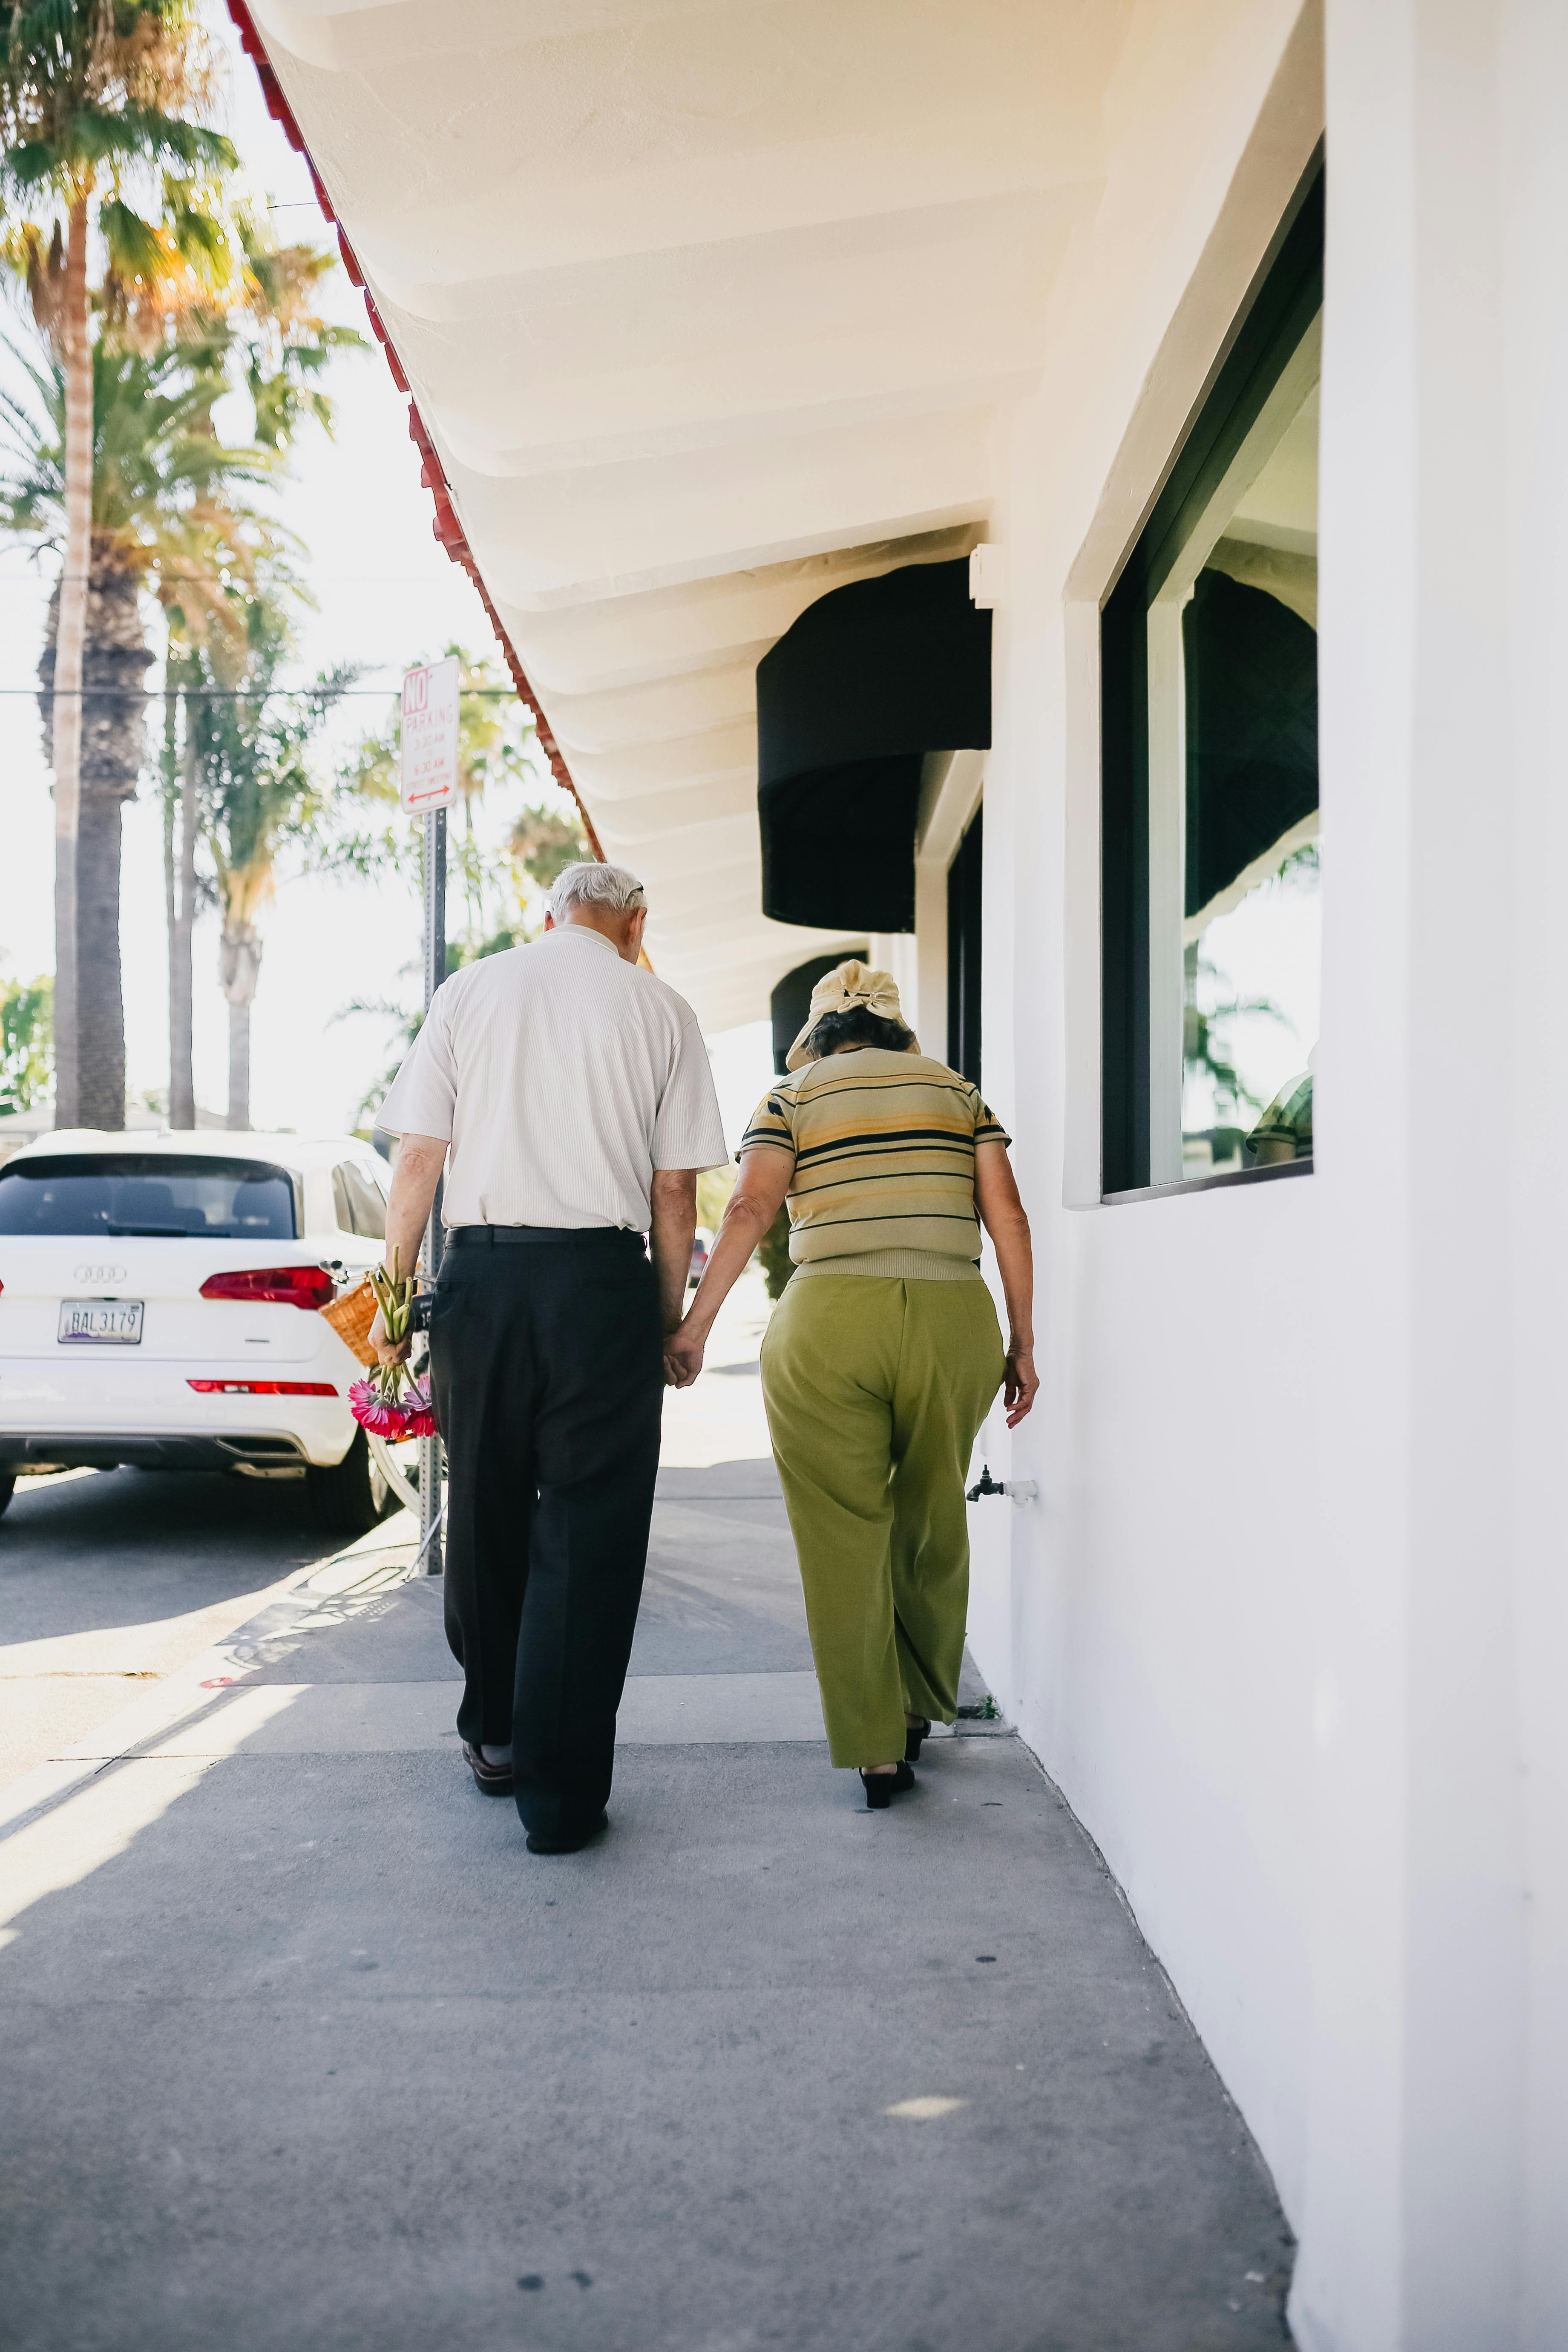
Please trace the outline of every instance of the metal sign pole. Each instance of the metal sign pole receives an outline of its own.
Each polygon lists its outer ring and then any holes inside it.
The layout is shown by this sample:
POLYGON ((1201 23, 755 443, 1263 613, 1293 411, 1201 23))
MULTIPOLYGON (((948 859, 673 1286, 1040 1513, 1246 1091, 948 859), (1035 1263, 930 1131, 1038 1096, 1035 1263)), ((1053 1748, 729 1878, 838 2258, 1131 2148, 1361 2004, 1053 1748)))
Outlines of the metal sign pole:
MULTIPOLYGON (((424 949, 424 1005, 427 1016, 434 994, 446 975, 447 808, 458 784, 460 661, 452 654, 437 663, 418 666, 405 675, 401 697, 399 800, 404 813, 423 817, 424 949)), ((420 1547, 418 1556, 430 1574, 443 1573, 441 1474, 442 1448, 438 1438, 419 1441, 420 1547)), ((434 1284, 439 1270, 442 1244, 442 1186, 438 1183, 420 1260, 426 1287, 434 1284)))
MULTIPOLYGON (((426 1013, 446 971, 447 811, 444 806, 426 811, 424 817, 424 999, 426 1013)), ((439 1438, 426 1438, 419 1442, 420 1551, 427 1574, 443 1573, 441 1447, 439 1438)), ((438 1184, 424 1245, 422 1265, 426 1286, 433 1285, 439 1270, 443 1234, 441 1220, 442 1187, 438 1184)))

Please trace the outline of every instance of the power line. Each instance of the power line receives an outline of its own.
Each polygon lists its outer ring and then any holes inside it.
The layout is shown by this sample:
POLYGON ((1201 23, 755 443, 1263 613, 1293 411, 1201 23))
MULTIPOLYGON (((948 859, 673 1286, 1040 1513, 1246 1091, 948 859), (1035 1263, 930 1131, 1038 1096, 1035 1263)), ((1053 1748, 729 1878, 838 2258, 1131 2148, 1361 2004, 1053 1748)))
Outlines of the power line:
MULTIPOLYGON (((270 698, 303 698, 317 699, 373 698, 383 701, 397 698, 397 688, 355 689, 317 686, 295 688, 226 689, 172 688, 160 690, 98 687, 83 688, 68 696, 67 690, 26 688, 0 688, 0 697, 36 699, 79 698, 157 701, 190 699, 231 699, 257 702, 270 698)), ((459 688, 459 696, 473 698, 518 698, 514 687, 459 688)))
MULTIPOLYGON (((426 575, 394 575, 379 572, 347 573, 312 569, 310 578, 312 582, 332 580, 358 583, 374 582, 388 585, 427 585, 426 575)), ((186 581, 220 585, 236 584, 216 580, 215 575, 203 570, 182 573, 158 569, 158 579, 164 581, 186 581)), ((44 583, 40 581, 18 580, 0 580, 0 587, 36 590, 44 583)), ((84 574, 49 574, 54 583, 65 578, 73 582, 79 581, 84 574)), ((0 547, 0 557, 10 551, 0 547)), ((91 581, 96 575, 89 573, 87 577, 91 581)))

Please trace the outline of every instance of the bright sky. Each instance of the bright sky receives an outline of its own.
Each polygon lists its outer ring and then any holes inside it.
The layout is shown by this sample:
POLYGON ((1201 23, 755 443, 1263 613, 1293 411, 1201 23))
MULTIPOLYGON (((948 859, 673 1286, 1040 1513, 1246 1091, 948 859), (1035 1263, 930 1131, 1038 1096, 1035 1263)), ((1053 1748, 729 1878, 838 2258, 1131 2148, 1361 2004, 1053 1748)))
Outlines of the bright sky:
MULTIPOLYGON (((363 354, 344 356, 331 383, 338 417, 332 444, 315 431, 301 439, 283 502, 284 519, 311 551, 307 572, 321 610, 301 621, 301 679, 341 659, 365 665, 364 687, 386 687, 388 698, 346 704, 341 740, 384 723, 404 667, 458 640, 479 655, 498 651, 475 590, 433 539, 431 503, 407 430, 407 409, 374 342, 363 354)), ((415 891, 289 875, 264 919, 265 958, 253 1014, 251 1114, 258 1128, 337 1130, 350 1122, 361 1096, 389 1059, 389 1024, 369 1016, 335 1017, 352 999, 411 999, 421 943, 415 891)), ((0 959, 6 974, 31 977, 52 967, 52 809, 32 688, 57 559, 36 565, 25 551, 0 542, 0 776, 4 776, 8 853, 0 863, 0 959)), ((126 808, 121 926, 131 1097, 167 1086, 167 987, 160 809, 153 786, 126 808)), ((231 131, 258 191, 274 203, 279 237, 331 243, 303 164, 265 110, 252 66, 234 47, 226 10, 214 10, 212 24, 231 52, 231 131)), ((226 1107, 226 1005, 217 982, 217 921, 205 918, 195 940, 195 1078, 199 1104, 220 1112, 226 1107)), ((733 1139, 767 1081, 771 1066, 764 1024, 711 1041, 727 1133, 733 1139)), ((362 299, 340 269, 323 307, 369 335, 362 299)), ((498 831, 511 810, 490 813, 498 831)))

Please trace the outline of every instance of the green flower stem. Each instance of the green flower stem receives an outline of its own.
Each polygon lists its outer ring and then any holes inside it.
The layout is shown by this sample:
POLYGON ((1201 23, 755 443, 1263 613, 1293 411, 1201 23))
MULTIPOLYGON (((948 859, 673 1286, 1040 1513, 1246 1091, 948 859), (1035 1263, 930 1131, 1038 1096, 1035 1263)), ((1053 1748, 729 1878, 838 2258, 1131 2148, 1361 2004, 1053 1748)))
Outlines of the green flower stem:
MULTIPOLYGON (((394 1251, 391 1272, 384 1265, 372 1269, 368 1277, 375 1296, 389 1341, 397 1346, 406 1337, 416 1286, 414 1278, 398 1279, 397 1252, 394 1251)), ((407 1374, 407 1367, 401 1361, 381 1362, 373 1377, 382 1396, 390 1402, 396 1402, 407 1374)))

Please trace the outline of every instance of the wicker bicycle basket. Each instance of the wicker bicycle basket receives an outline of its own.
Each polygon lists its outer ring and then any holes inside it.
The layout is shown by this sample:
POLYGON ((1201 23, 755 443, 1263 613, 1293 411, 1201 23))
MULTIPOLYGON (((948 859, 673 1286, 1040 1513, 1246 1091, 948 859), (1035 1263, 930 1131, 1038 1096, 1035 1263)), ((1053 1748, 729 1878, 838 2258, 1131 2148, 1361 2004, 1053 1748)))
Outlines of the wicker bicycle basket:
POLYGON ((368 1279, 320 1310, 363 1366, 373 1367, 379 1361, 375 1349, 368 1344, 368 1336, 376 1313, 376 1297, 368 1279))

